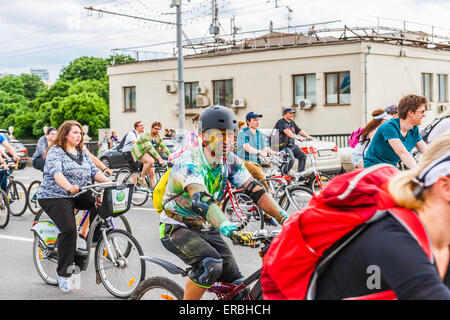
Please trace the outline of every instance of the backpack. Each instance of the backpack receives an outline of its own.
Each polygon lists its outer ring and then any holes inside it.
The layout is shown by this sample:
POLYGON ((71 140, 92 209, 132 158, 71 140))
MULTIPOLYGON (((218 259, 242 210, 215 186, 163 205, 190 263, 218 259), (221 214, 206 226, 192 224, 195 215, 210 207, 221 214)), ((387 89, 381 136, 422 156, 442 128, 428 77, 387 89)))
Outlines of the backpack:
MULTIPOLYGON (((426 231, 416 214, 412 211, 397 206, 387 191, 387 183, 390 177, 397 173, 398 169, 390 165, 380 164, 366 169, 359 169, 337 176, 330 181, 320 193, 315 193, 307 207, 290 216, 283 225, 282 231, 272 242, 264 258, 261 279, 264 299, 274 300, 281 299, 311 300, 315 298, 315 292, 318 279, 334 256, 363 231, 369 225, 390 214, 406 227, 432 261, 431 246, 426 231)), ((395 293, 391 290, 360 297, 348 297, 355 300, 382 299, 396 299, 395 293)))
POLYGON ((163 175, 159 180, 155 186, 154 190, 153 191, 153 203, 154 207, 160 216, 164 208, 163 199, 171 170, 171 168, 170 167, 163 175))
MULTIPOLYGON (((127 137, 129 133, 127 133, 121 140, 117 148, 121 151, 125 145, 125 142, 127 137)), ((137 134, 135 130, 133 130, 129 132, 134 132, 136 136, 136 140, 138 138, 137 134)))
POLYGON ((360 127, 360 128, 352 132, 350 135, 348 143, 350 147, 354 148, 358 143, 359 142, 359 138, 363 131, 363 127, 360 127))
POLYGON ((420 132, 420 134, 424 142, 428 144, 428 138, 433 129, 438 125, 441 121, 450 117, 450 115, 447 116, 439 118, 435 118, 430 124, 426 126, 424 130, 420 132))

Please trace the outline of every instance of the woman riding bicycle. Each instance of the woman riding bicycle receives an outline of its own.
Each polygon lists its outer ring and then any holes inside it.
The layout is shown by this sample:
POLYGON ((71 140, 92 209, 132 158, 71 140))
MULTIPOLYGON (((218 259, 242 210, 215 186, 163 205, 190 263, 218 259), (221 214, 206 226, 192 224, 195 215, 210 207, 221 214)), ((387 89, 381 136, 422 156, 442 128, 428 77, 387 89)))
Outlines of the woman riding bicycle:
MULTIPOLYGON (((110 182, 107 178, 96 166, 83 148, 83 134, 81 125, 75 121, 65 121, 58 130, 54 145, 49 148, 46 155, 43 180, 37 192, 38 201, 43 209, 53 221, 60 231, 57 241, 58 259, 57 275, 59 288, 64 291, 70 291, 70 274, 67 270, 73 265, 76 248, 77 234, 74 209, 91 210, 90 221, 96 217, 95 198, 88 192, 77 198, 72 197, 92 179, 98 182, 110 182)), ((96 230, 94 241, 100 236, 100 231, 96 230)))
POLYGON ((231 152, 234 146, 235 137, 238 129, 236 115, 229 109, 222 106, 212 106, 205 109, 199 117, 199 132, 200 138, 198 147, 185 151, 176 161, 170 174, 163 200, 164 208, 160 220, 160 231, 161 241, 165 248, 193 267, 186 282, 185 299, 200 299, 207 288, 217 281, 232 283, 243 281, 243 277, 238 267, 230 249, 221 236, 221 234, 245 245, 251 244, 251 236, 247 233, 239 231, 226 217, 216 202, 222 198, 228 180, 237 187, 243 187, 246 194, 266 212, 272 216, 281 224, 287 218, 287 214, 278 206, 259 183, 253 179, 239 158, 231 152))

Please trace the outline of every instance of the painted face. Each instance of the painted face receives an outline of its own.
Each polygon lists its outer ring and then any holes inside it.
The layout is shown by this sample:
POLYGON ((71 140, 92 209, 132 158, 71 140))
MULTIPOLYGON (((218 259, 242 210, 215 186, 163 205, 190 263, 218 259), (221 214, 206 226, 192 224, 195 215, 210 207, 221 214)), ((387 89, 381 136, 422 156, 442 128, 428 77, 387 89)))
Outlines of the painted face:
POLYGON ((225 159, 228 155, 232 151, 234 147, 236 134, 234 130, 230 130, 208 129, 203 135, 203 143, 206 148, 212 156, 218 159, 222 158, 225 159))
POLYGON ((72 126, 67 136, 66 135, 67 142, 73 146, 78 146, 81 141, 82 137, 82 133, 80 128, 78 126, 74 125, 75 126, 72 126))

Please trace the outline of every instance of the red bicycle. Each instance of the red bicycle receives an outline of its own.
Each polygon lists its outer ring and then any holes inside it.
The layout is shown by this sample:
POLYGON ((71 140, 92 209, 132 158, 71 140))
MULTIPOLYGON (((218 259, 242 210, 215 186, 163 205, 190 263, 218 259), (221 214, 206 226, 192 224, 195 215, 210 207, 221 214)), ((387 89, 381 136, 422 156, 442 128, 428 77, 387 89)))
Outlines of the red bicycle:
MULTIPOLYGON (((218 300, 262 300, 262 293, 260 281, 261 268, 260 268, 239 284, 233 284, 222 282, 215 282, 207 291, 214 294, 218 300), (255 283, 251 288, 250 286, 255 283)), ((141 282, 133 292, 130 298, 132 300, 182 300, 184 295, 184 289, 174 281, 165 277, 158 276, 149 278, 141 282)), ((253 239, 256 246, 260 247, 260 256, 263 258, 271 242, 281 230, 276 230, 269 232, 266 230, 260 230, 254 233, 253 239)), ((183 269, 170 262, 157 258, 145 256, 139 257, 146 261, 154 263, 159 265, 165 269, 170 273, 176 275, 180 275, 184 277, 188 275, 192 268, 183 269)))

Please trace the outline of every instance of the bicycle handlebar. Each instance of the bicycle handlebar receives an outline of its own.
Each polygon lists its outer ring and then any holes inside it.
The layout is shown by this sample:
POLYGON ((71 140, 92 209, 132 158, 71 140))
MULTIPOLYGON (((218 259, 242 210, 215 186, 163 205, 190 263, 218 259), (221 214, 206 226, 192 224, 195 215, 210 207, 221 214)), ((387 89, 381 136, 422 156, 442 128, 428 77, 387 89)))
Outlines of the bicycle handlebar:
POLYGON ((115 182, 103 182, 105 183, 100 183, 94 184, 79 188, 79 192, 74 195, 74 199, 76 197, 78 197, 90 190, 91 190, 96 193, 98 193, 101 191, 99 190, 94 190, 97 189, 104 189, 108 187, 117 186, 117 183, 115 182))

